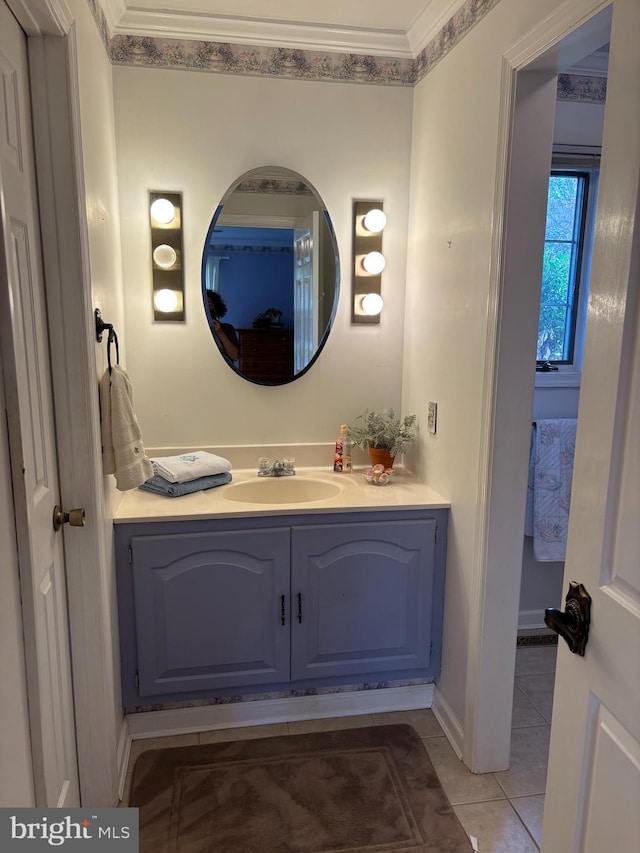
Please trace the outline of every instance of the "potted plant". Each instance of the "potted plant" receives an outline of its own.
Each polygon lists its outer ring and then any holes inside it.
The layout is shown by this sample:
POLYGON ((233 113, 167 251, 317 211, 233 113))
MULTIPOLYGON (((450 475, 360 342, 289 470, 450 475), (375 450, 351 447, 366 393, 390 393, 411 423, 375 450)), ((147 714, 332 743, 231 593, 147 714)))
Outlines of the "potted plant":
POLYGON ((253 323, 254 328, 275 327, 281 327, 282 310, 275 307, 270 307, 254 318, 253 323))
POLYGON ((408 443, 416 437, 416 427, 417 415, 410 415, 403 418, 397 417, 393 409, 389 408, 379 412, 367 410, 356 419, 363 421, 362 426, 349 426, 349 433, 354 445, 358 446, 368 451, 372 464, 383 464, 387 467, 392 467, 395 456, 404 452, 408 443))

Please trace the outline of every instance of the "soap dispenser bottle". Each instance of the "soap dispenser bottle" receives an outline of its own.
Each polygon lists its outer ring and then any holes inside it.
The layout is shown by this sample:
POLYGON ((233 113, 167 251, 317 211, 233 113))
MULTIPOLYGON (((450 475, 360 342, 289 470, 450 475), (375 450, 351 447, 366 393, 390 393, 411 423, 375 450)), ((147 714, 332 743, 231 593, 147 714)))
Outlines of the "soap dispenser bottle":
POLYGON ((340 434, 336 440, 336 444, 334 458, 334 471, 339 472, 348 473, 352 473, 352 442, 348 432, 348 426, 344 423, 340 428, 340 434))

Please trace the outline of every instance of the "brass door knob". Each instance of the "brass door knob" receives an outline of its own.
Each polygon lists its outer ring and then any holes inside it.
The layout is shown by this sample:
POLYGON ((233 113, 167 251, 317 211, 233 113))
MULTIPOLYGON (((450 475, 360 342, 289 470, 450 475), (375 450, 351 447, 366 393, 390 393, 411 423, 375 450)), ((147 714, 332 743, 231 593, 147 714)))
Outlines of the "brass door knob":
POLYGON ((84 508, 79 508, 73 509, 67 512, 63 511, 61 507, 56 505, 53 511, 53 527, 55 531, 59 530, 63 524, 67 523, 73 526, 85 526, 85 512, 84 508))

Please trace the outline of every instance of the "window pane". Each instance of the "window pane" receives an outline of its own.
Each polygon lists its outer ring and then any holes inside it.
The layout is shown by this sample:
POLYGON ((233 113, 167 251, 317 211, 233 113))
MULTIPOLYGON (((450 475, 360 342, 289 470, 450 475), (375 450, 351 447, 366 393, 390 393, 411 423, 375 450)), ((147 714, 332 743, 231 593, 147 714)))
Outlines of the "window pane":
POLYGON ((586 173, 575 172, 555 172, 550 175, 545 234, 537 356, 537 361, 556 361, 568 363, 572 361, 575 332, 577 290, 581 252, 581 244, 587 195, 588 177, 586 173))
POLYGON ((550 304, 561 304, 566 305, 569 295, 569 288, 571 273, 571 263, 573 252, 573 244, 561 243, 546 243, 544 252, 541 301, 543 305, 550 304))
POLYGON ((537 360, 546 361, 560 361, 564 359, 565 324, 566 320, 566 306, 546 306, 541 309, 537 350, 537 360))
POLYGON ((545 239, 550 240, 572 240, 574 235, 576 212, 580 178, 576 176, 566 176, 552 175, 549 182, 549 187, 546 230, 545 239))

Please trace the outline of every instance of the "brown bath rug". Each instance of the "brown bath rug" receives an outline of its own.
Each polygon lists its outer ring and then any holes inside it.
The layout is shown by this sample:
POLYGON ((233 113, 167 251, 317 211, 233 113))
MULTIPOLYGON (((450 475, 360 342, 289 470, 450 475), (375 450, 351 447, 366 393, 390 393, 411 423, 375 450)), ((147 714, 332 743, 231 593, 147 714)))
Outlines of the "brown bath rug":
POLYGON ((407 725, 392 725, 146 751, 137 759, 129 805, 140 809, 140 853, 396 853, 469 853, 471 846, 438 781, 423 744, 413 728, 407 725))

